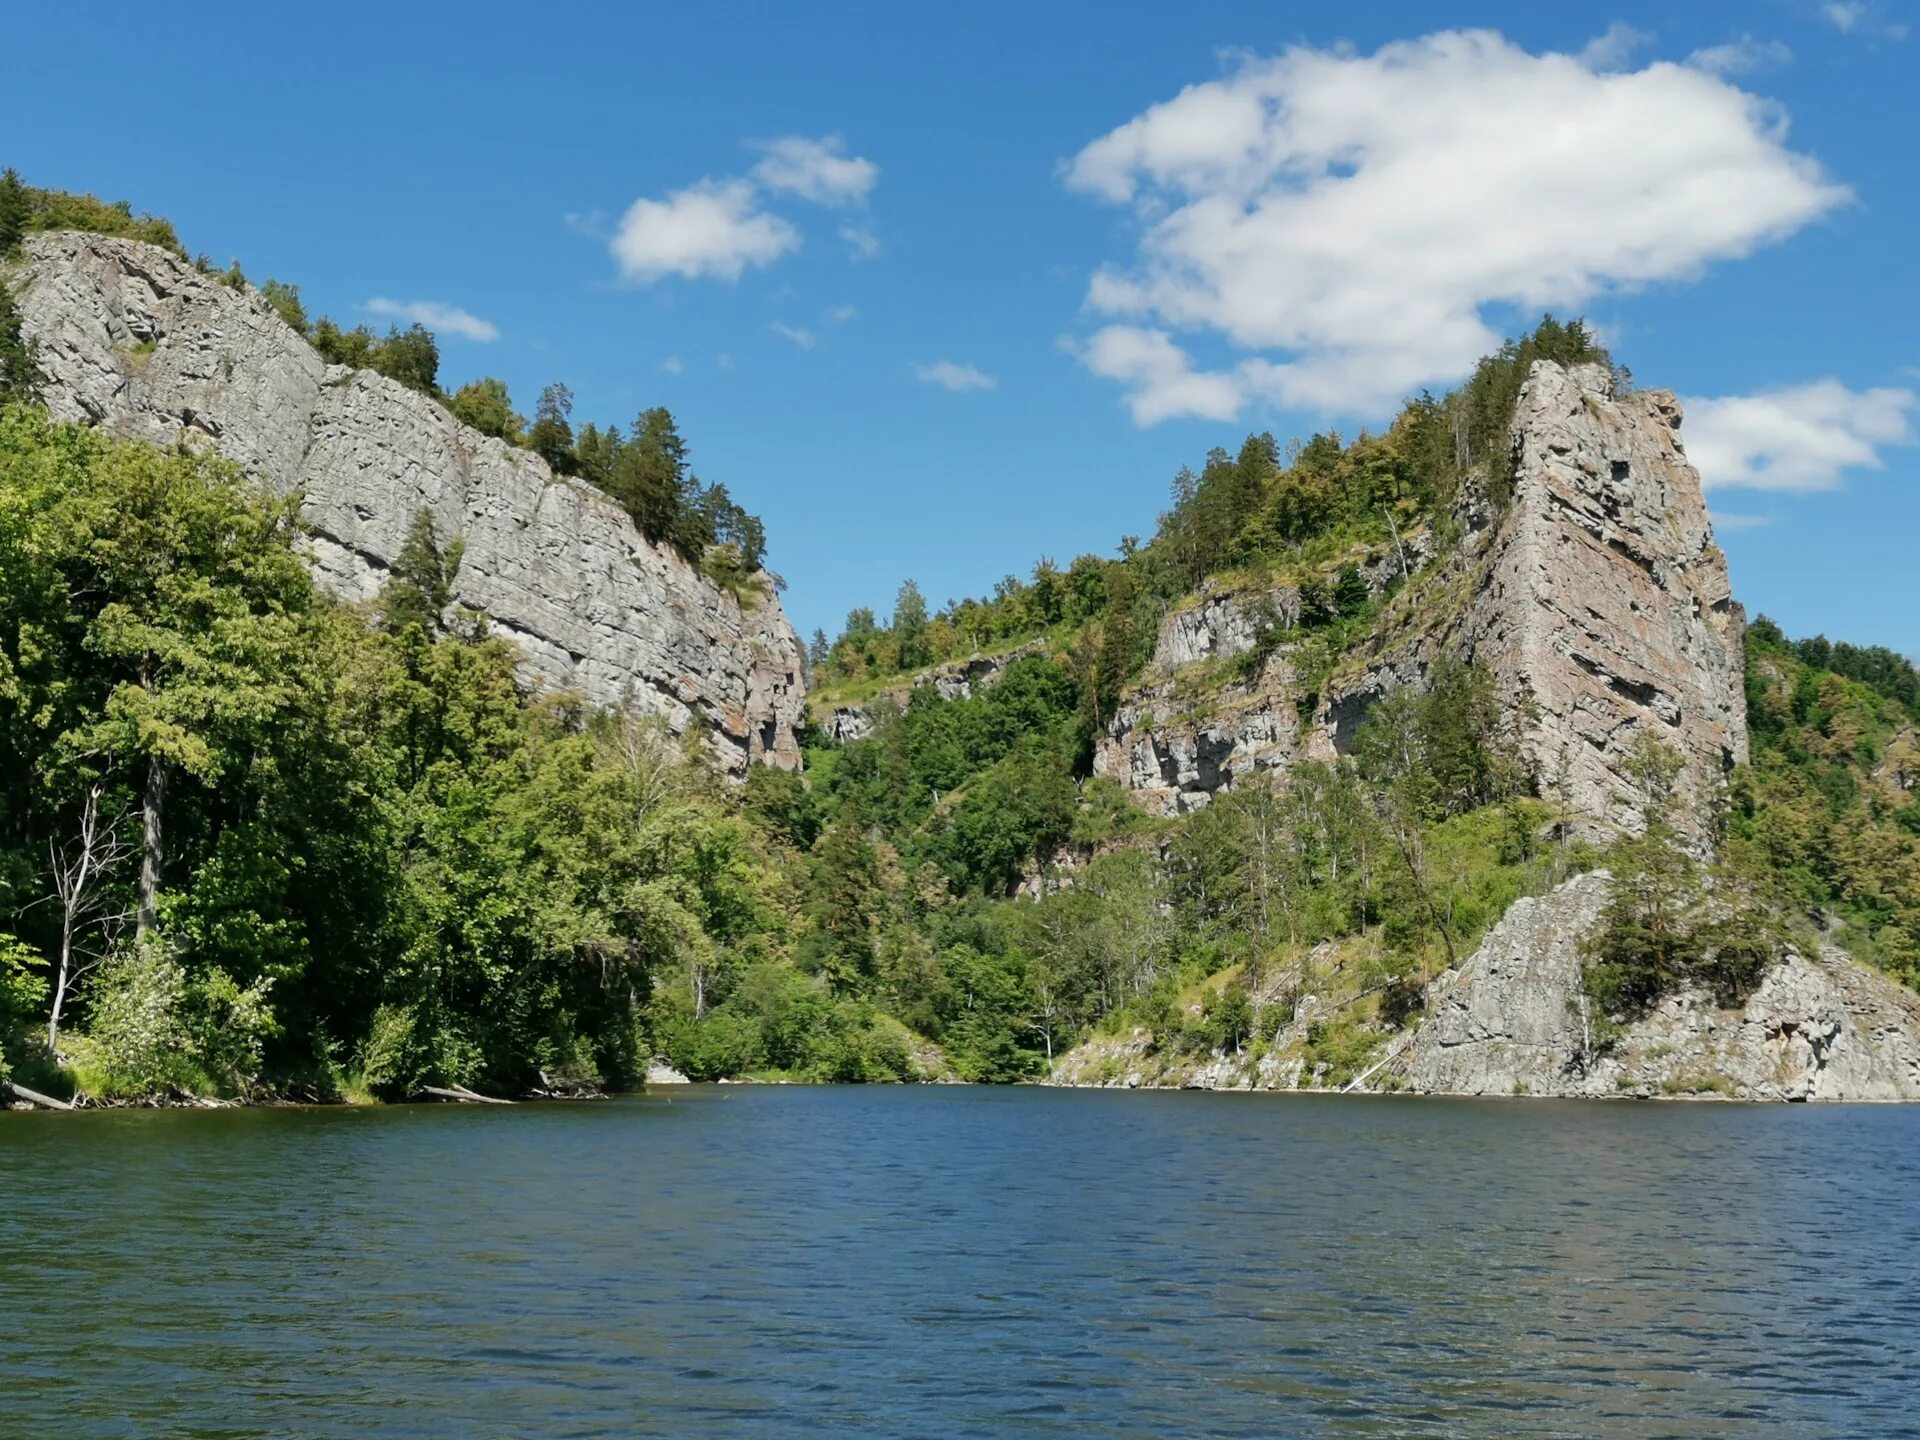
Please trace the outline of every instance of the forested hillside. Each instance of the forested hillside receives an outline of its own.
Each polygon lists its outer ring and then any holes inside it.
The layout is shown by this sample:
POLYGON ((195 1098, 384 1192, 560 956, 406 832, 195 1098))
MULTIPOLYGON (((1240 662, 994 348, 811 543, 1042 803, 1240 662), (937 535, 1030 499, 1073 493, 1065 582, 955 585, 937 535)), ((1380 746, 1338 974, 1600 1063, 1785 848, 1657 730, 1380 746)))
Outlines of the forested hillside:
MULTIPOLYGON (((759 765, 735 785, 653 719, 517 689, 514 650, 451 602, 463 546, 444 518, 423 510, 377 601, 349 606, 318 592, 302 561, 299 511, 226 463, 54 422, 33 405, 33 358, 0 288, 0 1069, 51 1093, 408 1097, 430 1083, 517 1093, 635 1084, 655 1056, 700 1079, 747 1075, 847 1080, 1032 1078, 1089 1032, 1141 1030, 1160 1049, 1200 1055, 1264 1046, 1311 1000, 1301 1060, 1328 1084, 1356 1075, 1385 1038, 1418 1021, 1426 981, 1461 960, 1513 901, 1604 861, 1621 877, 1588 976, 1596 1003, 1623 1017, 1689 980, 1740 992, 1795 938, 1829 931, 1910 984, 1920 980, 1920 680, 1901 657, 1751 628, 1747 681, 1754 759, 1714 795, 1679 797, 1674 757, 1652 744, 1635 757, 1639 833, 1622 840, 1571 811, 1561 778, 1533 766, 1486 667, 1448 658, 1371 707, 1344 752, 1242 777, 1192 814, 1154 816, 1092 768, 1093 744, 1152 655, 1162 619, 1206 583, 1285 582, 1298 612, 1261 614, 1252 648, 1201 668, 1216 678, 1252 674, 1282 645, 1307 688, 1394 622, 1463 542, 1463 515, 1497 515, 1507 500, 1510 415, 1531 363, 1606 360, 1583 325, 1548 321, 1484 361, 1457 393, 1411 401, 1386 431, 1281 446, 1262 434, 1179 475, 1154 535, 932 610, 909 581, 885 624, 865 609, 812 647, 820 710, 871 701, 859 739, 808 735, 804 775, 759 765), (929 667, 1019 647, 990 680, 942 694, 929 667)), ((565 392, 550 390, 528 426, 495 381, 444 394, 418 337, 360 335, 307 319, 289 285, 262 291, 322 351, 354 364, 401 369, 463 419, 618 497, 647 533, 736 578, 759 563, 759 524, 692 476, 670 415, 573 432, 565 392)), ((0 186, 0 240, 50 225, 122 226, 179 248, 161 222, 9 182, 0 186)))

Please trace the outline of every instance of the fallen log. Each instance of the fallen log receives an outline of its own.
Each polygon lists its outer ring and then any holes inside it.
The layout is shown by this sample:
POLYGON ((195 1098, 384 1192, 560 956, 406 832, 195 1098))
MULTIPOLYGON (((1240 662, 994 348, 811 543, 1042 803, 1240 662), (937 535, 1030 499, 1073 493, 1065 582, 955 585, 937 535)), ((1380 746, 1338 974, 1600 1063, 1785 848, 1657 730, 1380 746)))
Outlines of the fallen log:
POLYGON ((501 1098, 484 1096, 462 1086, 438 1087, 429 1085, 421 1087, 423 1093, 440 1099, 466 1103, 481 1103, 506 1105, 514 1102, 501 1098))
POLYGON ((0 1087, 9 1095, 41 1108, 59 1111, 70 1111, 75 1108, 72 1103, 39 1093, 13 1082, 8 1082, 0 1087))

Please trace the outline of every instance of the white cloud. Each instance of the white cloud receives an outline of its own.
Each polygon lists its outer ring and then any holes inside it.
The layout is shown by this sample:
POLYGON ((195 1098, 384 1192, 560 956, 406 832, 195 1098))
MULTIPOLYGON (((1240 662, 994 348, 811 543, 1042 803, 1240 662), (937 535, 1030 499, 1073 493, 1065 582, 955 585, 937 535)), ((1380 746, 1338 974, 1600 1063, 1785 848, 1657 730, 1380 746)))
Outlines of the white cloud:
POLYGON ((836 206, 863 203, 879 178, 879 167, 871 160, 845 154, 845 142, 839 135, 817 138, 787 136, 759 145, 764 157, 753 167, 752 176, 769 191, 790 193, 811 203, 836 206))
POLYGON ((473 341, 490 342, 499 338, 500 331, 493 324, 459 307, 429 300, 396 300, 384 297, 376 297, 367 301, 362 308, 370 314, 421 324, 438 334, 454 334, 473 341))
POLYGON ((928 364, 915 364, 914 369, 917 378, 924 382, 936 385, 957 393, 997 389, 997 380, 974 365, 943 360, 928 364))
POLYGON ((610 247, 625 277, 647 283, 672 274, 692 279, 707 276, 733 281, 749 266, 764 266, 802 244, 800 234, 787 220, 760 210, 755 188, 745 180, 704 181, 676 192, 663 201, 639 199, 625 212, 610 247))
POLYGON ((811 331, 803 328, 795 327, 776 321, 769 324, 769 331, 791 341, 802 349, 812 349, 817 342, 817 336, 811 331))
POLYGON ((874 258, 881 253, 881 243, 870 227, 862 225, 846 225, 839 230, 840 238, 845 242, 852 257, 857 260, 866 260, 874 258))
POLYGON ((1765 528, 1771 525, 1773 517, 1764 514, 1729 512, 1714 510, 1711 517, 1713 525, 1719 530, 1731 532, 1765 528))
POLYGON ((1720 45, 1702 48, 1690 53, 1685 62, 1689 67, 1723 76, 1764 72, 1789 63, 1793 53, 1784 43, 1777 40, 1760 40, 1749 34, 1743 34, 1733 40, 1720 45))
POLYGON ((857 308, 851 305, 841 305, 830 308, 826 313, 826 317, 829 323, 837 325, 847 323, 858 317, 859 312, 857 308))
POLYGON ((669 356, 661 361, 659 367, 665 373, 676 375, 682 373, 684 366, 679 356, 669 356))
MULTIPOLYGON (((833 206, 864 204, 880 173, 877 165, 862 157, 847 155, 842 138, 789 136, 757 145, 763 155, 746 176, 703 180, 658 200, 641 198, 627 210, 609 244, 625 278, 647 283, 672 275, 737 280, 747 267, 764 266, 801 246, 801 232, 788 220, 763 208, 769 195, 790 195, 811 203, 833 206)), ((568 214, 567 223, 582 233, 594 233, 601 216, 568 214)), ((866 253, 877 253, 878 245, 861 229, 872 249, 866 253)), ((843 239, 855 231, 852 226, 842 228, 843 239)))
POLYGON ((1092 336, 1080 353, 1089 370, 1128 387, 1128 402, 1136 423, 1145 426, 1177 415, 1222 420, 1233 418, 1244 399, 1239 382, 1233 377, 1195 371, 1190 356, 1163 331, 1111 324, 1092 336))
POLYGON ((1630 73, 1604 73, 1580 56, 1527 53, 1490 31, 1440 33, 1365 54, 1297 47, 1189 88, 1089 144, 1062 168, 1068 187, 1135 209, 1141 237, 1132 263, 1100 269, 1089 284, 1088 308, 1130 322, 1104 330, 1080 350, 1087 365, 1124 382, 1137 420, 1189 413, 1224 419, 1252 398, 1346 414, 1378 412, 1418 386, 1456 377, 1500 340, 1487 307, 1576 310, 1608 295, 1653 282, 1682 280, 1790 234, 1851 196, 1811 159, 1788 150, 1778 108, 1706 71, 1662 61, 1630 73), (1197 369, 1174 332, 1216 337, 1247 356, 1221 371, 1197 369))
POLYGON ((1704 488, 1810 492, 1838 489, 1847 470, 1883 468, 1881 448, 1916 443, 1915 418, 1920 411, 1920 394, 1905 388, 1877 388, 1858 392, 1831 378, 1802 385, 1743 396, 1688 399, 1683 433, 1688 457, 1701 473, 1704 488))
POLYGON ((1834 0, 1822 6, 1821 11, 1824 18, 1843 34, 1852 34, 1868 16, 1867 6, 1854 0, 1834 0))

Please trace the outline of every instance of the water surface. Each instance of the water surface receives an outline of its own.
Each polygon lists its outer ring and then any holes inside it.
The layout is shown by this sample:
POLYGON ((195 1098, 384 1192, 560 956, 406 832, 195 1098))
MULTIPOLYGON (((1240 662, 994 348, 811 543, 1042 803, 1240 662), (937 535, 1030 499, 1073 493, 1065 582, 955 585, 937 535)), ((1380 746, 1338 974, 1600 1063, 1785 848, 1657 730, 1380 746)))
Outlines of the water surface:
POLYGON ((1920 1428, 1920 1108, 1792 1108, 935 1089, 698 1088, 596 1105, 0 1116, 0 1434, 25 1436, 726 1437, 743 1436, 1896 1436, 1920 1428))

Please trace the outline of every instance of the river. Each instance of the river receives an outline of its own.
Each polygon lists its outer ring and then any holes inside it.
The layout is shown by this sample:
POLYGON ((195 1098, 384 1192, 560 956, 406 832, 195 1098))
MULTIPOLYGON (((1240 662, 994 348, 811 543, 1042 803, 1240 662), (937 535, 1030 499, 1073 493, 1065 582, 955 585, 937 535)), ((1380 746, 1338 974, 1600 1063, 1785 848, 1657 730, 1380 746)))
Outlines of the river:
POLYGON ((0 1435, 28 1437, 1229 1436, 1893 1436, 1920 1432, 1920 1110, 1077 1092, 1023 1089, 702 1087, 586 1105, 0 1115, 0 1435))

